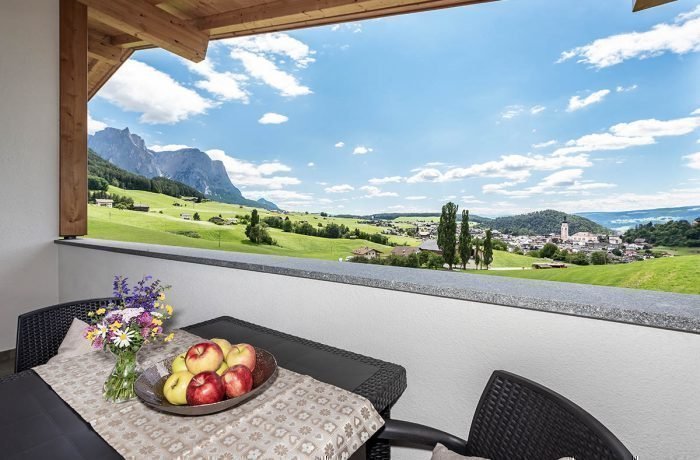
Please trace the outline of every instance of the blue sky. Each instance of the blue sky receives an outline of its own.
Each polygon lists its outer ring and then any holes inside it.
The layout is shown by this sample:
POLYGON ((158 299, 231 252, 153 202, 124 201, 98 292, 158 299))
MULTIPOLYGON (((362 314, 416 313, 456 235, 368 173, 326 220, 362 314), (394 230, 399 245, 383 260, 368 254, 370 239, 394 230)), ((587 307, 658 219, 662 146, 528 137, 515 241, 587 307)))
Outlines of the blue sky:
POLYGON ((195 65, 161 50, 139 51, 125 64, 90 103, 90 129, 128 127, 154 149, 166 150, 184 146, 196 147, 224 161, 233 183, 249 198, 267 197, 286 209, 346 213, 437 211, 448 199, 481 215, 494 216, 551 208, 572 212, 625 210, 700 204, 700 3, 685 0, 633 14, 630 1, 506 0, 485 4, 284 33, 212 42, 205 62, 195 65))

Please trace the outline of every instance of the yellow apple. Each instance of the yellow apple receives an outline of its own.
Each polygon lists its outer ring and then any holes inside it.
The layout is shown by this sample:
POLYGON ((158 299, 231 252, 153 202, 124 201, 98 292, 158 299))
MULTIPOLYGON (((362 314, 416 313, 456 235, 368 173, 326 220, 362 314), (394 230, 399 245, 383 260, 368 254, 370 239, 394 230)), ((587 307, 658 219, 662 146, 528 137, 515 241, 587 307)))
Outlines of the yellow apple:
POLYGON ((190 373, 196 375, 202 372, 215 372, 221 365, 224 360, 223 353, 219 345, 212 342, 203 342, 189 348, 185 356, 185 361, 187 369, 190 373))
POLYGON ((217 344, 221 349, 225 358, 226 354, 227 355, 230 350, 232 346, 230 342, 228 340, 219 338, 214 338, 210 340, 217 344))
POLYGON ((163 391, 165 397, 172 405, 183 405, 187 404, 186 394, 189 383, 194 376, 189 371, 179 371, 181 372, 176 372, 170 375, 164 384, 163 391))
POLYGON ((171 370, 173 374, 177 372, 186 371, 188 370, 185 361, 185 353, 178 355, 173 361, 171 366, 171 370))
POLYGON ((223 375, 223 374, 229 367, 225 361, 223 361, 221 365, 216 371, 216 372, 219 376, 223 375))

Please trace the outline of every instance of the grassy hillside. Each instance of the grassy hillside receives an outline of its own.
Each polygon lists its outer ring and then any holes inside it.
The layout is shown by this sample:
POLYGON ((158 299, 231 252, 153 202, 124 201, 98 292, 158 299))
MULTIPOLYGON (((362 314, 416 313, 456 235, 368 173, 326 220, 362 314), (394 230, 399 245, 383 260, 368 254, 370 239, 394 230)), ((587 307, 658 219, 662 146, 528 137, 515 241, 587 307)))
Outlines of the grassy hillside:
POLYGON ((689 255, 669 258, 654 259, 626 264, 599 266, 589 266, 581 267, 575 266, 565 269, 506 271, 481 271, 480 274, 555 281, 655 290, 694 294, 700 294, 700 255, 689 255))

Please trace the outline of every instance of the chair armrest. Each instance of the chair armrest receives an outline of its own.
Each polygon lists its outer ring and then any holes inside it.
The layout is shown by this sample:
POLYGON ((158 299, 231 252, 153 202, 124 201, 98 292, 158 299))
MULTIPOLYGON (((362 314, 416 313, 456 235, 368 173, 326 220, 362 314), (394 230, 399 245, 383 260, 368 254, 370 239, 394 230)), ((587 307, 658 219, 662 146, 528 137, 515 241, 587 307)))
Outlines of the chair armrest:
POLYGON ((379 430, 376 436, 379 440, 398 441, 434 448, 436 444, 440 443, 449 449, 461 455, 466 455, 467 451, 467 441, 440 430, 415 423, 398 420, 386 419, 383 428, 379 430))

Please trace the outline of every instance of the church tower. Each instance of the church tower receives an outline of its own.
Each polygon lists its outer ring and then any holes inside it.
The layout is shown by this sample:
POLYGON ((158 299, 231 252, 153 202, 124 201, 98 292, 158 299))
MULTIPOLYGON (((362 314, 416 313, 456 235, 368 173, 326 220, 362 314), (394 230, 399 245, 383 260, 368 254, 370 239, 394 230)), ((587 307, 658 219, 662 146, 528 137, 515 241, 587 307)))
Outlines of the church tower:
POLYGON ((560 236, 562 241, 566 241, 569 240, 569 228, 567 220, 565 219, 561 224, 560 236))

